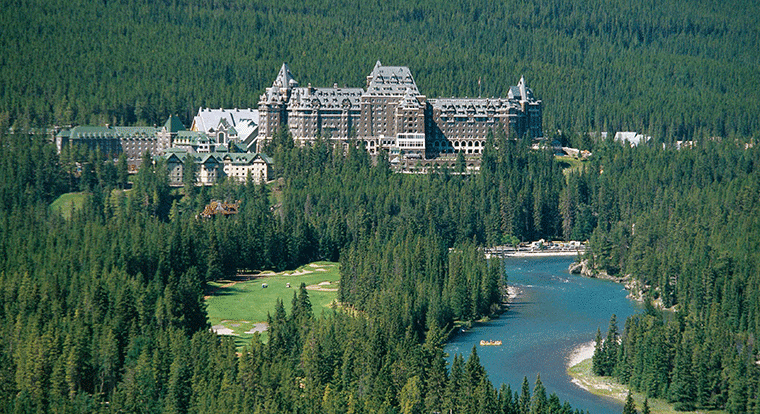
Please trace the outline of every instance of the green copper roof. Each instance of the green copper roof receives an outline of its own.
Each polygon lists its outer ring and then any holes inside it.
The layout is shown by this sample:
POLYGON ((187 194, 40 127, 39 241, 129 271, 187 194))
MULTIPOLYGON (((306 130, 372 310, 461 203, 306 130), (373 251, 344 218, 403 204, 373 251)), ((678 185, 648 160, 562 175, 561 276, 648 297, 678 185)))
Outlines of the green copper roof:
POLYGON ((178 118, 171 115, 170 116, 164 126, 167 130, 167 131, 171 133, 175 133, 179 131, 185 130, 184 126, 178 118))

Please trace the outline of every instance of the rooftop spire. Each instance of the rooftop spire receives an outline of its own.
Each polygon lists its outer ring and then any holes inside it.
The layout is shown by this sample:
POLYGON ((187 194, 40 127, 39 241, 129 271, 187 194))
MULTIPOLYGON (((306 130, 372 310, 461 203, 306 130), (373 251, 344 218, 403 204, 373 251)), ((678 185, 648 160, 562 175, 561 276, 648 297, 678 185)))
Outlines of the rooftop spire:
POLYGON ((288 89, 298 86, 298 82, 295 80, 286 63, 283 64, 274 82, 273 83, 273 87, 278 87, 284 89, 288 89))

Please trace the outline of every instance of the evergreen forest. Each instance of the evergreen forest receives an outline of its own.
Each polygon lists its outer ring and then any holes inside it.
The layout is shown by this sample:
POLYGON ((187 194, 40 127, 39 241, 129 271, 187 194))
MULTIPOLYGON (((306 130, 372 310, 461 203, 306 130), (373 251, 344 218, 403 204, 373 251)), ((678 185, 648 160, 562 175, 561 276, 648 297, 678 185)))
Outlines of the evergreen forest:
POLYGON ((760 374, 757 335, 760 324, 760 182, 758 150, 735 143, 707 141, 697 148, 674 150, 651 148, 630 149, 614 145, 598 149, 590 166, 577 177, 579 188, 596 188, 587 195, 597 199, 597 225, 592 234, 587 258, 594 269, 616 276, 626 276, 632 279, 633 290, 646 301, 646 311, 626 320, 620 332, 616 318, 612 317, 605 339, 599 333, 593 368, 597 374, 613 376, 637 391, 673 402, 677 409, 724 409, 731 413, 759 412, 760 408, 760 374))
POLYGON ((84 147, 66 147, 60 156, 42 135, 2 135, 0 214, 0 404, 6 412, 208 412, 419 413, 431 411, 529 413, 576 412, 544 388, 539 378, 517 390, 491 385, 474 349, 467 361, 457 355, 448 368, 442 348, 456 321, 466 323, 497 312, 505 283, 499 260, 486 261, 479 247, 487 243, 559 235, 562 228, 559 201, 566 180, 549 152, 529 150, 530 142, 508 140, 504 133, 490 134, 481 174, 471 175, 443 169, 425 175, 393 173, 384 158, 374 163, 364 148, 339 149, 324 141, 298 148, 284 132, 268 149, 276 161, 278 179, 270 185, 224 181, 212 187, 169 188, 166 167, 146 154, 137 174, 128 177, 124 157, 114 161, 84 147), (238 353, 233 340, 210 333, 203 299, 205 283, 245 269, 291 269, 317 259, 341 261, 340 310, 316 315, 303 285, 288 304, 279 302, 269 315, 268 341, 255 336, 250 346, 238 353), (204 219, 197 215, 210 200, 241 200, 237 215, 204 219), (61 212, 49 208, 50 201, 71 190, 84 194, 82 206, 61 212))
POLYGON ((604 1, 304 2, 213 0, 203 2, 107 0, 95 1, 8 0, 0 12, 0 412, 40 412, 465 413, 575 413, 569 402, 562 402, 537 379, 516 390, 491 384, 476 354, 444 360, 443 345, 455 324, 475 321, 497 311, 506 283, 499 261, 483 259, 482 246, 541 239, 590 240, 585 260, 593 271, 625 279, 646 304, 645 311, 622 322, 612 316, 605 338, 600 330, 593 363, 596 374, 612 376, 649 397, 668 399, 679 409, 721 409, 731 413, 760 412, 760 147, 760 4, 749 1, 604 1), (284 61, 302 84, 361 86, 375 62, 409 66, 423 94, 437 96, 503 96, 522 74, 543 104, 546 135, 594 154, 576 168, 564 169, 549 150, 532 150, 528 141, 509 139, 499 130, 489 134, 478 174, 466 174, 464 168, 434 168, 426 174, 395 174, 382 155, 373 161, 362 147, 337 148, 322 140, 300 148, 283 132, 266 151, 275 159, 275 182, 265 185, 224 181, 212 187, 168 187, 166 166, 146 154, 136 174, 128 174, 126 158, 110 159, 97 151, 67 147, 59 155, 45 135, 20 133, 32 128, 74 124, 157 125, 177 113, 187 126, 199 107, 254 107, 284 61), (204 305, 205 283, 244 270, 290 270, 317 259, 341 262, 340 309, 317 315, 304 288, 270 311, 268 340, 257 337, 240 353, 231 339, 210 333, 204 305), (651 142, 633 148, 588 132, 634 130, 653 136, 651 142), (197 215, 210 200, 241 201, 237 215, 203 220, 197 215), (83 204, 62 213, 49 208, 59 195, 81 193, 83 204))
POLYGON ((523 76, 545 105, 543 130, 552 135, 599 131, 637 131, 671 141, 714 136, 756 136, 760 128, 760 3, 747 0, 588 1, 521 0, 505 1, 374 1, 357 3, 310 0, 300 2, 223 0, 196 2, 181 0, 152 1, 112 0, 95 1, 8 0, 0 10, 0 126, 22 128, 72 124, 125 125, 163 123, 169 114, 177 114, 187 126, 199 107, 255 108, 265 87, 270 86, 283 62, 288 63, 299 83, 317 86, 344 85, 362 88, 377 59, 388 65, 410 66, 421 92, 429 97, 502 96, 523 76))

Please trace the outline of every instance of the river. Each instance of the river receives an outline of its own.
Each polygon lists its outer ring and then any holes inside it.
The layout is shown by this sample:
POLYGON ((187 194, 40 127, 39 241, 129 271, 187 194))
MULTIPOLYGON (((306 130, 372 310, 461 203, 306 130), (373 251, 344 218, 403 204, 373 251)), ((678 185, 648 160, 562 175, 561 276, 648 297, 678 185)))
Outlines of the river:
POLYGON ((639 310, 637 303, 626 298, 627 293, 622 285, 609 281, 585 278, 566 271, 573 258, 562 257, 520 258, 505 259, 505 269, 509 285, 517 288, 522 292, 513 302, 510 310, 497 319, 477 326, 454 337, 444 349, 451 357, 458 353, 468 358, 473 346, 484 340, 502 340, 503 346, 478 346, 477 351, 481 362, 495 387, 506 384, 519 393, 524 376, 528 378, 532 390, 538 373, 548 393, 555 392, 562 402, 568 401, 574 409, 588 410, 592 414, 610 414, 622 412, 623 404, 602 397, 598 397, 576 386, 566 372, 568 357, 575 348, 594 339, 598 327, 605 336, 611 314, 616 314, 619 328, 621 332, 626 318, 639 310))

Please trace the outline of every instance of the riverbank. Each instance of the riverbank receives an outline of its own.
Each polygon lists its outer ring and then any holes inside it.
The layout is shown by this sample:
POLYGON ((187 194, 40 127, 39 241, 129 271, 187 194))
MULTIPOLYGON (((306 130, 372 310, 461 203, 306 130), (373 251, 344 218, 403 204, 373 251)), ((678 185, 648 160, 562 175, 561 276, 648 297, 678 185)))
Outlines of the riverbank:
MULTIPOLYGON (((595 395, 614 400, 623 405, 628 394, 629 388, 610 377, 595 376, 592 371, 592 359, 594 351, 594 341, 578 345, 567 357, 567 373, 572 378, 571 382, 581 388, 595 395)), ((649 399, 648 403, 652 414, 724 414, 724 411, 695 411, 689 412, 677 411, 667 401, 659 399, 649 399)), ((638 393, 631 393, 639 412, 643 406, 645 395, 638 393)))
POLYGON ((585 252, 582 250, 558 250, 503 250, 490 252, 490 251, 485 252, 485 256, 488 260, 493 257, 507 258, 520 257, 577 257, 585 252))
POLYGON ((625 318, 636 312, 632 302, 628 300, 617 285, 569 275, 566 268, 575 258, 570 256, 558 257, 542 256, 502 260, 509 287, 501 292, 503 304, 509 302, 509 311, 487 323, 474 323, 465 331, 459 330, 447 343, 445 348, 450 364, 454 355, 461 354, 467 357, 475 344, 482 365, 486 368, 490 380, 498 386, 506 384, 517 390, 526 376, 530 382, 540 374, 544 387, 557 394, 561 401, 567 401, 575 408, 599 414, 614 414, 622 412, 622 405, 615 401, 590 394, 573 383, 567 374, 568 354, 578 343, 593 339, 598 327, 609 325, 609 315, 615 314, 620 318, 625 318), (502 347, 478 346, 481 341, 502 341, 502 347))
POLYGON ((566 256, 573 257, 578 256, 584 252, 580 250, 539 250, 531 251, 519 250, 521 251, 507 252, 505 254, 506 257, 543 257, 566 256))
MULTIPOLYGON (((570 264, 568 271, 572 274, 578 274, 585 277, 612 281, 623 285, 628 292, 627 297, 640 303, 645 303, 649 294, 649 292, 652 286, 643 283, 632 275, 616 276, 609 275, 606 271, 597 269, 589 266, 589 259, 584 259, 570 264)), ((655 293, 656 299, 651 300, 651 303, 655 308, 667 311, 675 312, 677 305, 672 306, 668 308, 664 306, 662 299, 659 294, 659 288, 655 288, 655 293)))

